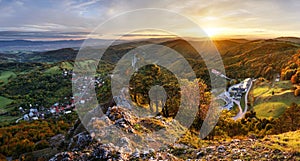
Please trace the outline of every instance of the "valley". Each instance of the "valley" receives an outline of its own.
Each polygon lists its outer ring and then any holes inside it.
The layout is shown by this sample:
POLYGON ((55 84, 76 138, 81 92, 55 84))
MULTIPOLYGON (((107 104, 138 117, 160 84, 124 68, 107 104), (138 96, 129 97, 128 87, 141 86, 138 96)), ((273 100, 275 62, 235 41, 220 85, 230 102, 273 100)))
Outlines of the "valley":
MULTIPOLYGON (((210 80, 219 78, 211 78, 204 62, 197 54, 190 44, 180 39, 174 39, 144 40, 115 44, 106 51, 97 68, 94 78, 82 78, 95 88, 99 108, 84 109, 85 119, 90 123, 88 128, 82 123, 77 113, 76 105, 84 105, 90 101, 88 97, 82 99, 82 95, 72 95, 72 81, 78 81, 72 70, 75 64, 81 69, 89 69, 96 60, 92 59, 84 59, 74 62, 78 52, 77 48, 68 48, 46 51, 32 51, 4 52, 0 53, 0 125, 0 154, 15 159, 22 157, 26 160, 64 158, 66 153, 71 158, 86 157, 102 159, 114 158, 133 159, 142 158, 153 159, 157 158, 178 160, 190 158, 209 159, 248 159, 253 155, 257 155, 257 159, 296 159, 299 155, 299 140, 295 137, 300 129, 299 111, 300 97, 295 94, 300 82, 300 74, 299 54, 300 46, 298 38, 277 38, 253 40, 239 39, 218 40, 214 42, 222 57, 226 73, 221 73, 233 80, 226 81, 228 93, 224 93, 222 97, 226 104, 214 129, 203 141, 199 139, 199 131, 209 108, 209 103, 212 97, 210 80), (178 81, 171 72, 162 66, 154 65, 147 65, 136 71, 129 85, 129 97, 133 100, 132 104, 150 113, 157 106, 156 115, 147 117, 136 116, 113 101, 111 90, 111 74, 119 60, 129 51, 139 46, 150 44, 154 42, 176 50, 189 62, 197 77, 197 84, 200 89, 200 105, 194 121, 190 127, 181 127, 183 123, 175 119, 180 103, 180 89, 178 81), (170 99, 166 99, 163 107, 161 97, 150 107, 149 92, 150 87, 158 84, 163 87, 170 99), (116 127, 126 136, 124 145, 119 145, 119 140, 111 140, 109 133, 110 127, 116 127), (150 145, 164 144, 169 148, 161 149, 144 149, 133 139, 139 139, 150 145), (174 144, 170 144, 155 132, 161 129, 168 129, 171 135, 168 139, 177 138, 174 144), (38 119, 24 119, 25 114, 29 114, 31 109, 37 109, 43 116, 38 114, 38 119), (239 90, 246 78, 253 78, 241 96, 239 90), (52 148, 56 155, 41 157, 42 150, 52 148), (53 145, 57 136, 64 137, 59 145, 53 145), (97 140, 97 135, 101 135, 101 144, 97 140), (47 115, 45 114, 57 109, 55 113, 47 115), (288 135, 292 140, 283 140, 288 135), (79 138, 83 139, 82 143, 76 142, 79 138), (68 114, 63 114, 67 111, 73 111, 68 114), (138 137, 129 138, 133 134, 138 137), (277 140, 273 145, 272 140, 277 140), (25 111, 21 112, 20 107, 25 111)), ((192 73, 182 72, 189 89, 195 88, 189 79, 192 73)), ((171 62, 174 70, 183 71, 178 61, 171 62)), ((86 92, 84 86, 80 92, 86 92)), ((96 52, 95 48, 88 52, 96 52)), ((187 102, 185 106, 190 107, 187 102)), ((125 71, 130 69, 121 69, 125 71)))

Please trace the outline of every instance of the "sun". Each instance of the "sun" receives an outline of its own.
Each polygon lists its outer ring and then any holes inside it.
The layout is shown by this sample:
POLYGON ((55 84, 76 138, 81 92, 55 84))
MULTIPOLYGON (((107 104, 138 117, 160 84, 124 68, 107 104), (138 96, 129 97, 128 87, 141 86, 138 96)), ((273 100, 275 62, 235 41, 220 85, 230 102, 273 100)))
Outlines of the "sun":
POLYGON ((218 28, 205 28, 202 30, 204 30, 206 34, 210 37, 215 37, 221 34, 222 33, 222 29, 218 28))
POLYGON ((209 27, 208 27, 207 28, 203 28, 204 32, 210 37, 217 37, 225 35, 229 33, 228 29, 226 28, 209 27))

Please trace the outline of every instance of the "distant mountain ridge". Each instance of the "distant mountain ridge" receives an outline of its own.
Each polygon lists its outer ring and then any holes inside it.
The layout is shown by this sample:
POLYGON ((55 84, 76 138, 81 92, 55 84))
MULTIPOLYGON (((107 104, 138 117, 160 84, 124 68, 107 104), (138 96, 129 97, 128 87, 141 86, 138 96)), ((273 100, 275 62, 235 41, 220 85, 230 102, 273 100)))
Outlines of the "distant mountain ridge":
MULTIPOLYGON (((270 79, 274 74, 279 73, 284 66, 288 63, 292 56, 300 51, 300 38, 292 37, 279 37, 281 38, 251 40, 239 39, 217 40, 213 41, 223 59, 223 62, 228 76, 241 78, 250 77, 258 77, 263 76, 270 79)), ((136 47, 151 44, 156 44, 165 46, 174 49, 187 59, 192 65, 194 69, 204 68, 205 65, 201 57, 191 45, 187 41, 180 39, 162 39, 158 40, 146 39, 147 40, 133 41, 120 41, 108 48, 102 58, 107 62, 114 64, 120 60, 125 54, 136 47)), ((53 62, 75 60, 79 48, 67 47, 51 50, 24 52, 2 52, 3 48, 3 41, 0 41, 0 62, 4 63, 7 62, 53 62)), ((16 40, 9 43, 30 44, 49 43, 61 45, 59 42, 72 44, 84 41, 82 40, 47 42, 35 42, 20 40, 16 40)), ((97 46, 97 49, 91 47, 91 51, 96 51, 102 46, 97 46)), ((95 40, 98 41, 106 42, 109 40, 95 40)), ((201 69, 201 73, 206 71, 201 69)), ((198 43, 202 43, 200 39, 198 43)))
MULTIPOLYGON (((47 41, 41 41, 21 40, 0 40, 0 52, 15 51, 45 51, 56 50, 64 48, 72 48, 76 49, 80 48, 83 43, 87 40, 88 40, 86 45, 89 46, 95 46, 100 47, 108 42, 110 42, 113 40, 99 39, 82 39, 80 40, 67 40, 47 41)), ((121 40, 117 40, 113 42, 116 44, 124 43, 126 41, 121 40)))

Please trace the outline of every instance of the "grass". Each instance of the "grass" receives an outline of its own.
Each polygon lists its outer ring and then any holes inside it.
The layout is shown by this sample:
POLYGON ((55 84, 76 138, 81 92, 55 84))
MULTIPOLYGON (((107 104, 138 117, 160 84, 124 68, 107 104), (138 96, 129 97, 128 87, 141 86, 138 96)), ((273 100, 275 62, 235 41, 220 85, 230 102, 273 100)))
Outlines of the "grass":
POLYGON ((300 152, 300 130, 297 131, 289 132, 277 135, 266 136, 263 140, 264 140, 264 146, 270 147, 270 148, 274 149, 278 149, 284 151, 300 152))
POLYGON ((14 122, 19 118, 21 117, 16 116, 12 116, 2 115, 4 116, 0 116, 0 126, 6 126, 13 122, 14 122))
POLYGON ((0 113, 1 113, 7 112, 8 111, 4 109, 7 105, 11 103, 13 100, 0 96, 0 113))
POLYGON ((255 83, 254 81, 253 87, 250 93, 255 97, 258 97, 262 95, 270 90, 270 82, 269 82, 266 80, 262 81, 258 80, 255 83))
POLYGON ((254 109, 254 110, 259 118, 269 118, 271 117, 276 118, 280 116, 285 110, 288 106, 285 104, 281 102, 268 102, 264 103, 261 103, 255 106, 254 109))
POLYGON ((298 104, 300 104, 300 99, 294 96, 293 92, 290 90, 292 86, 291 82, 289 81, 284 81, 274 82, 274 84, 273 84, 269 82, 258 82, 260 81, 256 82, 250 94, 254 99, 255 100, 253 105, 254 109, 254 110, 259 118, 271 118, 269 117, 275 118, 279 117, 285 110, 287 108, 294 102, 298 104))
POLYGON ((0 74, 0 80, 4 83, 1 85, 7 84, 10 78, 15 78, 16 76, 16 74, 14 72, 10 71, 2 71, 0 74))
POLYGON ((54 74, 62 72, 61 71, 59 67, 57 66, 53 66, 55 67, 52 67, 44 71, 46 72, 43 73, 48 74, 54 74))
POLYGON ((69 62, 62 62, 61 64, 61 68, 69 70, 72 70, 73 69, 73 65, 69 62))
POLYGON ((244 93, 240 101, 240 104, 243 111, 245 110, 245 95, 244 93))
POLYGON ((282 81, 278 82, 274 82, 274 83, 272 86, 270 82, 256 82, 252 91, 251 90, 251 94, 255 97, 263 97, 272 96, 272 92, 274 92, 275 96, 276 94, 280 94, 284 92, 290 92, 292 85, 290 81, 282 81))
MULTIPOLYGON (((14 109, 12 108, 14 107, 8 108, 5 107, 10 104, 10 102, 11 104, 13 100, 0 96, 0 114, 2 114, 10 111, 14 109)), ((4 115, 0 115, 0 125, 7 125, 12 122, 16 120, 19 117, 4 115)))

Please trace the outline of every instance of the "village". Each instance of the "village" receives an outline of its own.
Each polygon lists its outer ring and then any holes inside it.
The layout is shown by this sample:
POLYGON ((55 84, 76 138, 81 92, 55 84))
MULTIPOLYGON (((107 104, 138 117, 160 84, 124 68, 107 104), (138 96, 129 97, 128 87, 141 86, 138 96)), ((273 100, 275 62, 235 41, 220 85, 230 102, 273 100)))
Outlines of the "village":
POLYGON ((224 101, 225 103, 225 105, 221 106, 222 109, 229 110, 229 111, 233 109, 235 103, 237 105, 239 109, 239 113, 234 117, 232 118, 235 120, 242 118, 247 111, 248 107, 247 108, 248 98, 248 94, 252 86, 253 81, 256 81, 251 78, 246 78, 246 79, 237 84, 230 86, 227 91, 225 91, 218 96, 217 99, 220 99, 224 101), (245 99, 243 103, 245 104, 244 109, 244 111, 241 106, 241 101, 244 94, 245 99))
MULTIPOLYGON (((93 97, 88 94, 89 89, 91 89, 91 86, 100 87, 104 85, 106 77, 111 77, 111 75, 105 76, 97 76, 93 77, 83 76, 85 77, 77 76, 73 71, 69 70, 63 69, 61 74, 66 78, 70 78, 67 76, 71 76, 72 83, 78 84, 76 88, 77 91, 74 96, 66 96, 63 102, 56 102, 51 106, 47 108, 42 105, 34 104, 35 103, 29 104, 29 108, 18 107, 20 112, 21 112, 23 116, 15 121, 17 123, 21 120, 29 121, 34 120, 44 119, 53 116, 61 116, 72 113, 75 108, 76 104, 84 104, 90 101, 93 97)), ((242 114, 246 112, 247 109, 244 109, 244 112, 242 112, 241 103, 241 99, 245 93, 245 98, 247 98, 248 92, 251 87, 253 79, 247 78, 239 83, 231 86, 227 90, 220 94, 217 98, 222 100, 226 103, 220 108, 228 110, 232 110, 235 103, 240 110, 240 111, 237 117, 242 117, 242 114)), ((218 76, 228 80, 232 80, 214 69, 212 72, 218 76)), ((120 98, 114 98, 118 104, 125 101, 120 100, 120 98)), ((245 106, 247 106, 247 99, 245 99, 245 106)))
POLYGON ((86 93, 89 88, 91 88, 87 86, 94 85, 100 87, 105 83, 104 79, 100 76, 98 76, 94 78, 83 77, 77 78, 75 73, 74 73, 70 70, 62 69, 62 74, 66 79, 68 76, 72 76, 71 80, 75 82, 80 82, 80 87, 79 85, 77 89, 81 95, 69 96, 64 97, 63 102, 58 102, 54 103, 51 107, 44 107, 43 105, 39 105, 34 103, 29 104, 27 108, 21 107, 19 107, 19 111, 22 115, 22 117, 16 120, 16 124, 17 123, 22 120, 27 121, 37 120, 41 119, 45 119, 53 116, 56 117, 62 116, 64 115, 71 114, 75 108, 76 104, 84 104, 89 101, 92 97, 83 97, 86 93))

